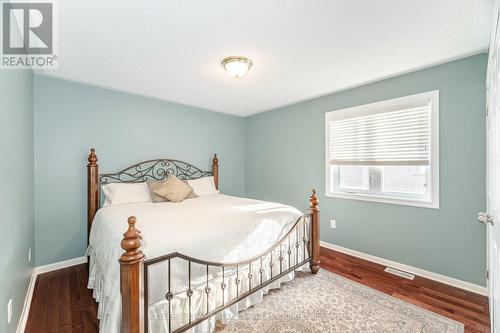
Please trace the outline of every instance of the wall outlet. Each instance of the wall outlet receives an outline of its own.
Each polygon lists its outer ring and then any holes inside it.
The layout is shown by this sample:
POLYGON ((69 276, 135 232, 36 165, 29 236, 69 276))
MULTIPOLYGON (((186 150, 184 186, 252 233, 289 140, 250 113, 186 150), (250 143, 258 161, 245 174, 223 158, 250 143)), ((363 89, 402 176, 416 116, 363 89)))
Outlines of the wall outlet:
POLYGON ((9 299, 7 307, 7 320, 8 324, 10 324, 12 320, 12 299, 9 299))
POLYGON ((32 256, 32 248, 29 248, 28 253, 28 261, 31 262, 32 256))
POLYGON ((333 219, 329 222, 331 223, 331 227, 332 229, 336 229, 336 220, 333 219))

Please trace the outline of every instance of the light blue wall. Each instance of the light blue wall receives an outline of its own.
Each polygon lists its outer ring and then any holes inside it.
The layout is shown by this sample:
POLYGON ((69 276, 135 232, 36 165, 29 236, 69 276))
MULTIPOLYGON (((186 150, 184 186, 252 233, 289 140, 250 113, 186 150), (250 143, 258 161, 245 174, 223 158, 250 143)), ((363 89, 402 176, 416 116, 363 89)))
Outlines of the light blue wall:
POLYGON ((481 285, 485 285, 485 227, 476 222, 477 213, 485 209, 485 81, 487 56, 483 54, 408 74, 256 115, 246 119, 246 194, 250 197, 283 202, 306 209, 308 196, 312 187, 319 189, 322 219, 321 230, 321 240, 481 285), (440 210, 330 198, 325 198, 325 159, 324 114, 329 111, 422 92, 440 89, 440 194, 441 206, 440 210), (337 229, 330 229, 329 224, 330 219, 337 219, 337 229))
POLYGON ((28 260, 28 249, 34 247, 33 219, 33 97, 33 75, 31 70, 22 71, 18 70, 0 70, 0 163, 2 167, 2 182, 0 189, 1 216, 0 223, 0 332, 15 332, 22 309, 33 265, 28 260), (6 308, 9 299, 13 299, 13 318, 11 324, 7 324, 6 308))
POLYGON ((186 161, 207 170, 211 169, 211 158, 214 152, 219 154, 221 191, 235 195, 244 195, 244 119, 195 108, 66 81, 35 75, 34 85, 35 119, 35 200, 36 266, 84 256, 86 247, 86 160, 90 146, 96 148, 101 172, 114 172, 135 162, 153 158, 170 157, 186 161))

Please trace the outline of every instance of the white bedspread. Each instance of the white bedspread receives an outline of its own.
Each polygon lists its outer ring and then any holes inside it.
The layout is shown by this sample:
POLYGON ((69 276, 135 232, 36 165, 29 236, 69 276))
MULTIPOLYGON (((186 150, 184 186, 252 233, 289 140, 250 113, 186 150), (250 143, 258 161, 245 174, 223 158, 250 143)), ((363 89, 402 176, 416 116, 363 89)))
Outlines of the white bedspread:
MULTIPOLYGON (((136 227, 141 231, 143 238, 142 250, 147 259, 171 253, 177 252, 200 259, 217 262, 235 262, 244 260, 259 254, 268 249, 287 232, 302 213, 293 207, 280 204, 235 197, 219 194, 213 194, 183 201, 179 203, 146 203, 111 206, 100 209, 95 216, 90 235, 90 243, 88 251, 90 258, 89 288, 94 289, 94 296, 99 303, 100 332, 112 333, 120 331, 121 313, 121 302, 119 286, 119 265, 118 260, 123 251, 119 245, 127 226, 127 218, 132 215, 137 217, 136 227)), ((156 310, 164 300, 164 283, 157 286, 152 286, 149 295, 156 303, 156 310)), ((213 320, 198 327, 195 331, 199 332, 213 329, 213 320)), ((259 296, 247 302, 245 307, 259 301, 259 296)), ((178 278, 179 273, 175 273, 173 279, 178 278)), ((278 280, 273 287, 280 286, 278 280)), ((153 305, 149 311, 156 311, 153 305)), ((233 308, 233 314, 239 310, 233 308)))

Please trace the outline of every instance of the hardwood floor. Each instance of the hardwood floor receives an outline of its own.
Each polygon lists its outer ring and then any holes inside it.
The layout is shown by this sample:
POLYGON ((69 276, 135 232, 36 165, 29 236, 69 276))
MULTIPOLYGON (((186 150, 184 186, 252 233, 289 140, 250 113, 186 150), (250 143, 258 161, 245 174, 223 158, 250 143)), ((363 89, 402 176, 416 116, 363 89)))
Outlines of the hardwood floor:
POLYGON ((88 274, 87 265, 83 264, 43 274, 38 277, 36 282, 25 332, 34 333, 75 332, 98 332, 97 306, 93 299, 91 290, 87 289, 88 274))
MULTIPOLYGON (((335 273, 385 293, 465 324, 465 333, 490 332, 488 302, 486 297, 420 277, 416 277, 413 281, 398 277, 384 272, 385 266, 380 265, 344 254, 327 249, 321 247, 321 267, 335 273)), ((84 264, 40 275, 37 279, 25 333, 82 332, 98 332, 97 307, 92 297, 91 291, 86 288, 87 282, 87 268, 84 264)))
POLYGON ((487 297, 476 294, 457 288, 417 276, 413 281, 384 272, 385 266, 327 249, 321 247, 321 267, 335 273, 410 303, 463 323, 465 327, 464 333, 490 332, 489 319, 489 309, 487 297))

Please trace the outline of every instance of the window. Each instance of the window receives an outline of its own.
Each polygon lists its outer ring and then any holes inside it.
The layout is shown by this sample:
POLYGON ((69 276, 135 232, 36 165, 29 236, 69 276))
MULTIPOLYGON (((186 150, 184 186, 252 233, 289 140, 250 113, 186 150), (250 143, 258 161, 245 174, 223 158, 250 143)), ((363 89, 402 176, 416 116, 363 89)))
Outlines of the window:
POLYGON ((438 129, 439 109, 439 91, 424 93, 326 113, 326 196, 435 208, 439 208, 439 141, 438 129))

